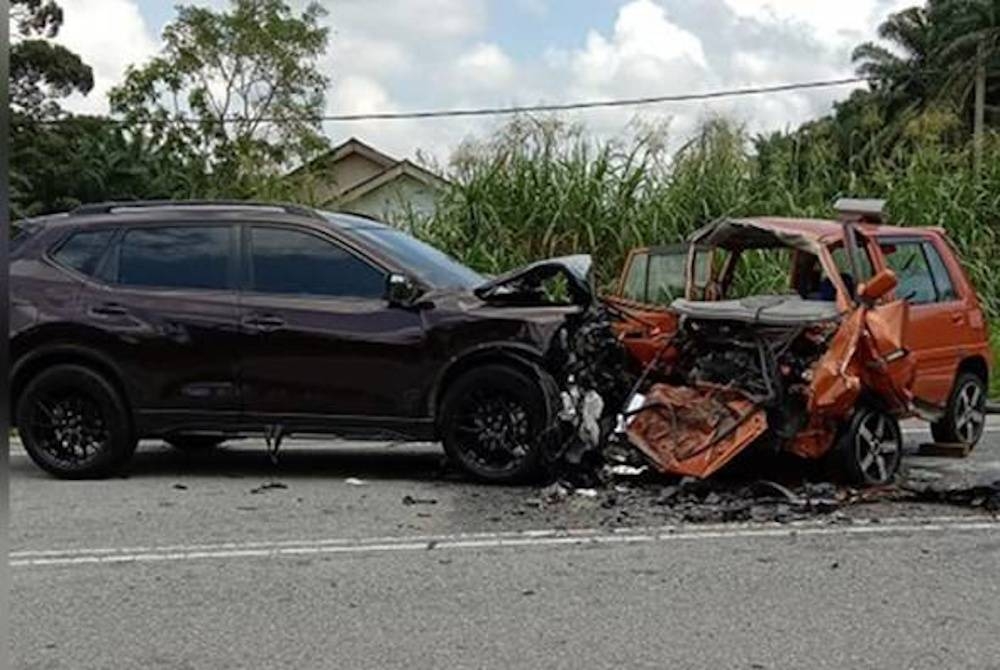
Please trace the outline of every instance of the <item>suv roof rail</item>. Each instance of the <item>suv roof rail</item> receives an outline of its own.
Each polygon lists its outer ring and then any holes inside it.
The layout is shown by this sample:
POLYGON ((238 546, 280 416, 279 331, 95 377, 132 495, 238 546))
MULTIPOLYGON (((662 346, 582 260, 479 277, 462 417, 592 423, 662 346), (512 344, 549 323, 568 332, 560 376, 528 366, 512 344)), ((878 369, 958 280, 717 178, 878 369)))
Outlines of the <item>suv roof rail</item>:
POLYGON ((113 201, 80 205, 68 213, 72 216, 76 216, 114 213, 118 210, 169 208, 209 208, 232 209, 266 209, 283 211, 289 214, 304 216, 319 219, 324 218, 314 210, 304 206, 286 203, 231 200, 140 200, 138 201, 113 201))
POLYGON ((866 199, 840 198, 833 205, 842 220, 848 220, 853 222, 874 223, 886 223, 886 217, 885 213, 886 203, 885 199, 866 199))

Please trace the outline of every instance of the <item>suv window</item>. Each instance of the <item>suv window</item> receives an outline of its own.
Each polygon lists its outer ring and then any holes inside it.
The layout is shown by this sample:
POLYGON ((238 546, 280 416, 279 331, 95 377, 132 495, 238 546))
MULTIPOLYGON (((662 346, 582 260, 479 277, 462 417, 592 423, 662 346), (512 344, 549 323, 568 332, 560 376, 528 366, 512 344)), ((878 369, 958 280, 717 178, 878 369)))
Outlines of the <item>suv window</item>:
POLYGON ((115 230, 94 230, 74 233, 67 239, 51 254, 61 264, 88 276, 95 276, 99 264, 114 234, 115 230))
POLYGON ((259 292, 298 295, 316 295, 344 297, 382 298, 385 293, 385 276, 383 272, 331 242, 309 233, 278 227, 252 227, 251 232, 251 289, 259 292))
POLYGON ((895 272, 898 280, 897 295, 913 304, 926 304, 954 299, 954 289, 942 261, 936 250, 927 241, 913 240, 889 241, 882 240, 879 245, 885 257, 887 266, 895 272), (936 272, 932 269, 935 263, 940 266, 936 272))
POLYGON ((229 289, 229 263, 231 243, 231 228, 227 226, 163 226, 165 227, 135 228, 127 231, 121 241, 119 250, 117 282, 124 285, 174 288, 229 289))

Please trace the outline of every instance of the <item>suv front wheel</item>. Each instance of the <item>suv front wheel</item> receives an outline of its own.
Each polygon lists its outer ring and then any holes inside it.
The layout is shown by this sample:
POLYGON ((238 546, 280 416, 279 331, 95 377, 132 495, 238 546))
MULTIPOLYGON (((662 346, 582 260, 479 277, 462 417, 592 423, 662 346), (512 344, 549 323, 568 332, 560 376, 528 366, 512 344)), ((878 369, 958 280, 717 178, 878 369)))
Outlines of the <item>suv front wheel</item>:
POLYGON ((439 425, 446 454, 460 467, 480 480, 497 483, 510 483, 528 481, 540 473, 544 444, 548 438, 547 429, 552 420, 550 405, 538 381, 517 369, 505 365, 489 364, 462 375, 449 389, 441 406, 439 425))
POLYGON ((87 367, 71 364, 59 364, 44 370, 29 382, 21 395, 16 408, 16 419, 22 444, 30 457, 38 466, 58 477, 70 479, 94 478, 107 476, 115 472, 130 458, 137 446, 128 411, 116 390, 103 376, 87 367))

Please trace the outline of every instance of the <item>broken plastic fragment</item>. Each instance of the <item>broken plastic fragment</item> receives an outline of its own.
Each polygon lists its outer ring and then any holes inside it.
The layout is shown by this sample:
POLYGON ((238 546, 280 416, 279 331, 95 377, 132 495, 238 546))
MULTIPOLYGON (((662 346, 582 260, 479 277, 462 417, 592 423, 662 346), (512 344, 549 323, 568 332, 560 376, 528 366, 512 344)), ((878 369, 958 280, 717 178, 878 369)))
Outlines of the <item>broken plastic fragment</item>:
POLYGON ((645 473, 648 469, 646 466, 638 466, 638 467, 625 464, 619 464, 610 467, 608 470, 610 474, 621 477, 633 477, 640 476, 645 473))
POLYGON ((626 406, 624 413, 618 415, 616 428, 615 432, 619 434, 624 434, 634 418, 635 413, 639 411, 646 403, 646 396, 640 393, 635 393, 629 400, 626 406))

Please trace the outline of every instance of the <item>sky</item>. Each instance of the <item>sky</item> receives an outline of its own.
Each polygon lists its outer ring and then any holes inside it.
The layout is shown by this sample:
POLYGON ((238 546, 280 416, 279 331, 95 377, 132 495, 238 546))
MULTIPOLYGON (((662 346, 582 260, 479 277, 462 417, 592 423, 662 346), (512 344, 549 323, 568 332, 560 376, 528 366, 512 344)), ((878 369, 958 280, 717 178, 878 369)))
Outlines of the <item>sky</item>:
MULTIPOLYGON (((330 114, 417 110, 474 106, 500 106, 665 95, 839 78, 854 74, 849 54, 858 43, 875 38, 878 24, 890 13, 914 4, 917 0, 321 0, 329 11, 330 45, 319 66, 331 81, 326 104, 330 114)), ((66 19, 57 40, 76 52, 95 70, 95 88, 87 97, 75 96, 66 106, 74 111, 107 112, 106 95, 131 63, 140 63, 156 53, 163 27, 175 16, 171 0, 60 0, 66 19)), ((631 109, 602 110, 566 115, 601 137, 622 136, 637 122, 666 123, 673 147, 683 142, 704 119, 717 115, 731 116, 755 132, 792 128, 829 111, 833 102, 849 95, 850 87, 631 109)), ((504 122, 495 118, 329 123, 325 128, 333 145, 353 136, 400 158, 413 158, 418 151, 443 163, 465 138, 483 138, 504 122)), ((189 0, 188 4, 223 7, 227 0, 189 0)))

